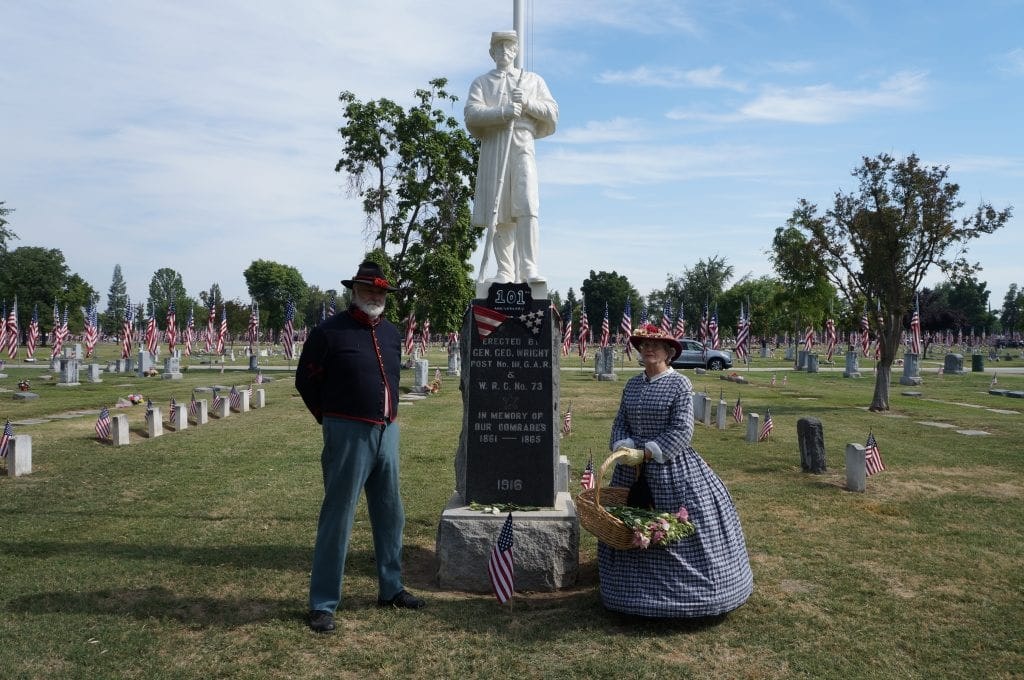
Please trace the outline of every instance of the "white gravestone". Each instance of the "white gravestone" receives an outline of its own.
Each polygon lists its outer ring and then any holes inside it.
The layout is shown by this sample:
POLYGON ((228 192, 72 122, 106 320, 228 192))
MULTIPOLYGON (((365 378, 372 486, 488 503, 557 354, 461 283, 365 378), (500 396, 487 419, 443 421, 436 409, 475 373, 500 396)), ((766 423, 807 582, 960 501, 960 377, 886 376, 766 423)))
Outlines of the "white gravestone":
POLYGON ((128 416, 124 414, 112 415, 111 422, 112 444, 115 446, 124 446, 129 444, 129 425, 128 416))
POLYGON ((14 477, 31 474, 32 470, 32 439, 30 435, 15 435, 8 451, 8 475, 14 477))
POLYGON ((219 401, 219 402, 215 399, 212 406, 213 410, 213 415, 219 418, 225 418, 229 417, 231 411, 230 408, 229 399, 227 396, 223 396, 219 401))
POLYGON ((148 352, 144 350, 140 350, 138 354, 138 362, 136 367, 138 376, 143 377, 152 369, 153 365, 152 355, 148 352))
POLYGON ((154 406, 146 415, 147 437, 152 438, 162 436, 163 432, 163 425, 160 407, 154 406))
POLYGON ((188 419, 187 404, 178 404, 171 414, 171 424, 176 432, 187 429, 188 425, 188 419))
POLYGON ((253 402, 252 407, 258 409, 265 408, 266 404, 266 392, 264 388, 259 388, 254 391, 253 402))
POLYGON ((162 379, 180 380, 183 376, 180 370, 180 358, 178 357, 176 352, 174 356, 167 357, 164 362, 164 371, 162 374, 162 379))
POLYGON ((723 399, 718 402, 717 408, 716 421, 717 429, 722 430, 726 429, 728 405, 723 399))
POLYGON ((710 427, 712 422, 713 412, 711 400, 708 394, 703 394, 703 419, 702 421, 704 425, 710 427))
POLYGON ((414 363, 414 382, 411 392, 421 394, 426 392, 427 388, 429 373, 429 364, 428 360, 422 359, 416 359, 414 363))
POLYGON ((858 356, 856 351, 851 350, 846 352, 845 357, 845 369, 843 375, 844 378, 859 378, 861 374, 860 374, 859 369, 858 356))
POLYGON ((757 443, 759 436, 759 424, 760 418, 758 413, 749 413, 746 415, 747 421, 747 425, 746 442, 751 443, 757 443))
POLYGON ((88 379, 90 383, 100 383, 103 381, 100 377, 100 365, 96 363, 93 363, 88 365, 88 379))
POLYGON ((60 361, 60 378, 57 386, 76 386, 80 385, 78 378, 78 361, 73 358, 62 358, 60 361))
POLYGON ((193 416, 194 423, 198 426, 208 423, 208 403, 206 399, 196 399, 198 405, 196 412, 193 416))

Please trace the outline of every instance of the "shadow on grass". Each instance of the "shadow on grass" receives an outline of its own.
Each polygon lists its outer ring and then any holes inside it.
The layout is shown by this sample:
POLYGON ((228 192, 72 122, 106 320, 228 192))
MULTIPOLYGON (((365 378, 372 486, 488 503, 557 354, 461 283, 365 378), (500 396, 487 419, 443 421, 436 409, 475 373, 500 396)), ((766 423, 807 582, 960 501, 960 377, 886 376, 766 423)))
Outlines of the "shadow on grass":
POLYGON ((53 614, 101 615, 147 619, 173 620, 190 626, 209 627, 213 626, 233 627, 268 621, 294 621, 302 616, 293 599, 239 598, 221 598, 197 595, 178 595, 162 587, 102 589, 88 592, 62 591, 36 594, 11 599, 4 608, 11 613, 37 615, 53 614))

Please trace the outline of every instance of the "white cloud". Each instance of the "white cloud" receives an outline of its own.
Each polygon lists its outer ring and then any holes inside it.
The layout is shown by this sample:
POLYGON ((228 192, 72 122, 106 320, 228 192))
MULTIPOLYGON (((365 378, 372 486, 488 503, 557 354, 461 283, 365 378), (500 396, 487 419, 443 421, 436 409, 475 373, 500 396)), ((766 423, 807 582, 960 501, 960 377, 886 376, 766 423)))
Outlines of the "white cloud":
POLYGON ((1017 76, 1024 76, 1024 48, 1017 48, 1008 52, 1000 57, 1000 61, 1002 70, 1010 74, 1017 76))
POLYGON ((602 84, 619 84, 650 87, 675 88, 688 87, 714 89, 729 89, 741 91, 747 88, 741 83, 728 80, 723 77, 725 69, 721 66, 713 66, 705 68, 685 70, 672 67, 655 67, 641 66, 629 71, 607 71, 600 74, 595 81, 602 84))
POLYGON ((559 129, 557 139, 557 143, 568 144, 602 144, 640 141, 650 136, 645 123, 639 119, 619 117, 606 121, 589 121, 582 127, 559 129))

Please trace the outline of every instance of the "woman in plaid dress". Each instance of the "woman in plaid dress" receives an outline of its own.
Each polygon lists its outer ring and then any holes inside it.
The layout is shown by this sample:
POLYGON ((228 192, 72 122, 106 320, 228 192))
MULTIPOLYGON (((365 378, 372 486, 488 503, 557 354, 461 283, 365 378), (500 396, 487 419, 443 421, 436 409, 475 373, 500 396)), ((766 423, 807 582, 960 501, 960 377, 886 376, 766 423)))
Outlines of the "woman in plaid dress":
POLYGON ((698 617, 724 614, 742 605, 753 591, 753 578, 737 510, 725 485, 690 445, 693 431, 692 385, 688 379, 669 366, 682 350, 679 342, 650 324, 634 333, 629 340, 638 349, 645 371, 627 381, 610 437, 611 449, 629 448, 632 455, 616 466, 611 485, 630 487, 637 478, 638 464, 643 463, 655 510, 675 513, 684 505, 697 533, 669 546, 645 549, 616 550, 600 542, 598 546, 600 589, 603 605, 610 610, 648 617, 698 617))

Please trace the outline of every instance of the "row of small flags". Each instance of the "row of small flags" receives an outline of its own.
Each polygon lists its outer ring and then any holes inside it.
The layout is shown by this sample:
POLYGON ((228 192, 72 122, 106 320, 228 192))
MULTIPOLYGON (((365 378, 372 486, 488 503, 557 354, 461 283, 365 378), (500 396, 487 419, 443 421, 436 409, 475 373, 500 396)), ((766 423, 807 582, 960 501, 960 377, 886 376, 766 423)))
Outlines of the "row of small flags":
MULTIPOLYGON (((100 412, 94 428, 98 439, 105 441, 111 439, 111 417, 109 409, 104 406, 100 412)), ((241 410, 241 392, 233 385, 228 395, 230 408, 237 410, 241 410)), ((187 408, 189 417, 194 419, 198 417, 200 404, 193 393, 187 408)), ((223 398, 220 394, 218 388, 213 389, 214 398, 210 409, 216 411, 223 402, 223 398)), ((176 410, 181 407, 172 396, 169 403, 168 422, 173 421, 176 410)), ((146 409, 146 418, 149 419, 152 415, 154 406, 152 400, 147 400, 146 409)), ((253 394, 253 388, 250 384, 248 390, 251 398, 253 394)), ((4 448, 4 455, 6 455, 6 435, 5 433, 4 448)), ((6 427, 10 427, 9 419, 6 427)))

